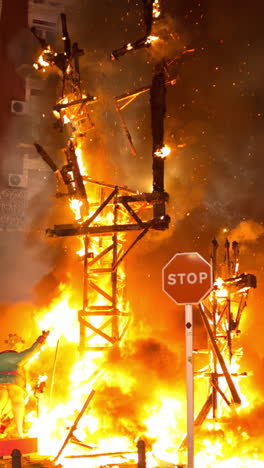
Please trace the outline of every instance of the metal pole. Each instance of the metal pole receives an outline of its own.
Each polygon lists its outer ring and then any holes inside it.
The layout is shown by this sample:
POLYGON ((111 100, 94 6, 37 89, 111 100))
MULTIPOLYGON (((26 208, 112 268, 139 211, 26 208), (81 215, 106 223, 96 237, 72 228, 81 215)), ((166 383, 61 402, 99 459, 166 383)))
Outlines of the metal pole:
POLYGON ((193 309, 191 304, 185 304, 185 310, 186 350, 186 371, 187 393, 187 449, 188 461, 187 468, 194 468, 194 396, 193 373, 193 309))

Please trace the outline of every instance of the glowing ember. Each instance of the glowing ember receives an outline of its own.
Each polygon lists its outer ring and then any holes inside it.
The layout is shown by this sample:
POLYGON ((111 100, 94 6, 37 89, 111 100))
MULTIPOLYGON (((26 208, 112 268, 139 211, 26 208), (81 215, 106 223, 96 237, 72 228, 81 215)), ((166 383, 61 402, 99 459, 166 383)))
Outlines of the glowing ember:
POLYGON ((171 152, 170 148, 166 145, 164 147, 158 150, 154 153, 155 155, 162 158, 166 158, 170 153, 171 152))
POLYGON ((38 70, 44 69, 43 70, 43 71, 50 66, 50 61, 52 57, 52 51, 49 45, 47 47, 42 53, 39 57, 37 61, 33 64, 33 67, 38 70))
POLYGON ((146 40, 146 44, 151 44, 159 39, 159 37, 157 37, 159 36, 149 35, 146 40))
POLYGON ((154 0, 153 5, 153 18, 158 19, 161 14, 161 12, 159 0, 154 0))

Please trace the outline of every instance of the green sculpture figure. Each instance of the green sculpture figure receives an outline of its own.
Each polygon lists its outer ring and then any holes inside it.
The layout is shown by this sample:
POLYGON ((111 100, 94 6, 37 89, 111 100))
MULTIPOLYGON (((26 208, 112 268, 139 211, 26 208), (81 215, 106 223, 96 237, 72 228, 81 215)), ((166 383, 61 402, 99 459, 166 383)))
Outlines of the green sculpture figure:
POLYGON ((49 331, 43 331, 41 336, 39 336, 33 345, 29 348, 21 352, 19 352, 12 350, 7 350, 0 353, 0 414, 6 403, 10 400, 17 431, 19 437, 23 439, 23 426, 25 411, 25 380, 23 368, 34 354, 38 352, 49 334, 49 331))

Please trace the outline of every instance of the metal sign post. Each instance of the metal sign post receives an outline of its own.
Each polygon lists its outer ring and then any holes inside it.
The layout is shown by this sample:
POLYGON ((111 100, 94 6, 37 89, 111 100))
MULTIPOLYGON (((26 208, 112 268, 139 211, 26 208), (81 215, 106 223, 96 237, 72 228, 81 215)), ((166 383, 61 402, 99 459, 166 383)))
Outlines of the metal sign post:
POLYGON ((194 393, 193 370, 193 304, 197 304, 205 298, 212 289, 213 283, 212 267, 198 252, 188 252, 175 254, 165 266, 162 271, 162 287, 164 292, 176 303, 185 305, 185 324, 186 346, 186 370, 187 404, 187 432, 188 468, 194 468, 194 393))
POLYGON ((187 397, 187 442, 188 464, 188 468, 194 468, 194 394, 193 371, 193 308, 191 304, 185 304, 185 325, 186 347, 186 375, 187 397))

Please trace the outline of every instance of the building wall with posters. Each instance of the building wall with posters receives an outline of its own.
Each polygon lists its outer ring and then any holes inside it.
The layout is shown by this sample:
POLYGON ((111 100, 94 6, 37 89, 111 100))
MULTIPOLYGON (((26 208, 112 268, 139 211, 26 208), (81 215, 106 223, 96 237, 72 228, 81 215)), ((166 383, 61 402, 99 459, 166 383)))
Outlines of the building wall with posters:
POLYGON ((0 221, 0 230, 23 230, 27 229, 26 205, 37 185, 48 176, 48 170, 46 166, 40 159, 33 146, 33 142, 39 140, 40 133, 43 122, 43 108, 41 100, 44 83, 37 72, 32 67, 34 56, 37 52, 39 45, 30 31, 30 27, 34 26, 38 35, 52 43, 58 32, 59 24, 59 16, 63 8, 62 2, 53 0, 2 0, 0 6, 0 60, 1 64, 0 85, 0 221))
POLYGON ((0 256, 1 260, 0 273, 0 305, 4 302, 14 302, 27 299, 33 286, 45 272, 46 265, 41 265, 36 253, 39 246, 28 248, 28 236, 34 229, 34 217, 31 212, 34 197, 39 201, 38 194, 44 191, 47 183, 54 178, 53 174, 37 153, 33 144, 36 141, 42 142, 41 128, 45 122, 43 109, 47 108, 46 97, 42 92, 46 85, 39 72, 35 71, 33 67, 34 59, 40 50, 40 44, 30 31, 32 25, 36 28, 38 35, 44 38, 49 42, 56 38, 60 29, 60 13, 64 10, 62 1, 50 0, 0 0, 0 62, 1 66, 0 81, 0 256))

